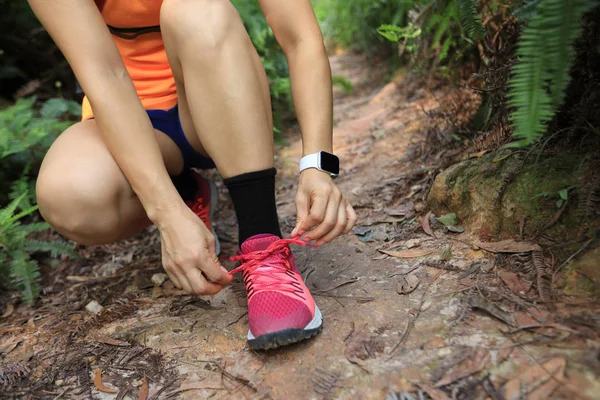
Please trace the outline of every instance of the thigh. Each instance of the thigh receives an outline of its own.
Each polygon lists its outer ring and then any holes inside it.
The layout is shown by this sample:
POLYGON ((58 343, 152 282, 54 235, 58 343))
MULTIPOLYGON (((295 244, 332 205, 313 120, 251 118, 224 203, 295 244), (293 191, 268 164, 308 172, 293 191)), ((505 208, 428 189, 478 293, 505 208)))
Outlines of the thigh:
MULTIPOLYGON (((209 156, 203 147, 201 141, 202 134, 209 134, 211 133, 198 132, 193 123, 191 113, 187 99, 188 94, 195 95, 202 95, 202 87, 186 87, 183 72, 182 63, 193 63, 196 57, 185 57, 185 54, 179 54, 183 51, 183 46, 179 46, 177 36, 170 34, 170 29, 162 29, 163 38, 166 51, 176 85, 178 97, 178 105, 181 124, 185 135, 192 147, 201 154, 207 157, 209 156)), ((267 109, 271 111, 271 102, 269 84, 264 67, 256 50, 252 44, 251 40, 246 31, 244 31, 244 35, 248 38, 246 41, 251 49, 252 58, 251 62, 260 83, 262 97, 267 109)), ((198 15, 197 12, 198 5, 193 2, 177 2, 177 7, 190 7, 189 15, 198 15)), ((267 116, 271 130, 273 129, 272 113, 269 112, 267 116)), ((200 70, 199 66, 190 65, 190 67, 200 70)), ((197 19, 201 22, 201 17, 192 17, 197 19)), ((215 68, 219 68, 216 64, 215 68)))
MULTIPOLYGON (((104 142, 95 120, 87 120, 74 125, 61 134, 48 151, 41 166, 37 184, 37 193, 40 210, 45 219, 59 231, 72 239, 85 244, 99 244, 121 239, 136 233, 150 224, 143 207, 104 142)), ((182 165, 181 153, 171 139, 161 132, 155 130, 167 169, 172 174, 178 174, 182 165)))

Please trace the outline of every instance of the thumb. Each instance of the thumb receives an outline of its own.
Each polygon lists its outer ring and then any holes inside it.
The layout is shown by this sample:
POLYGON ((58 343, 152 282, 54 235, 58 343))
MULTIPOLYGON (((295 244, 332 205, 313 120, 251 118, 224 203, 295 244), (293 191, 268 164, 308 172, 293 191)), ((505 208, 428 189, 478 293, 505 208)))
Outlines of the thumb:
POLYGON ((296 206, 297 210, 296 225, 294 229, 291 234, 291 237, 302 236, 307 230, 302 226, 307 219, 310 211, 308 197, 303 194, 298 194, 296 198, 296 206))

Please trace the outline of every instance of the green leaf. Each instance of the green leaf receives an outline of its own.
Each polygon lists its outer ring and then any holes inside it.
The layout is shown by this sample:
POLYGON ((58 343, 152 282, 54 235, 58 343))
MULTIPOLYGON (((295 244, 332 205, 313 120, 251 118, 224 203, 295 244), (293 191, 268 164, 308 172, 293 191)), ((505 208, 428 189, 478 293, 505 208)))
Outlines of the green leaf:
POLYGON ((561 199, 566 201, 567 199, 568 201, 568 190, 570 189, 563 189, 558 192, 561 199))
POLYGON ((468 38, 476 40, 484 37, 486 33, 485 28, 481 21, 482 17, 477 12, 477 0, 459 0, 458 2, 460 15, 461 19, 461 23, 468 37, 468 38))
POLYGON ((436 218, 438 221, 446 226, 453 226, 457 225, 457 217, 455 213, 449 213, 436 218))

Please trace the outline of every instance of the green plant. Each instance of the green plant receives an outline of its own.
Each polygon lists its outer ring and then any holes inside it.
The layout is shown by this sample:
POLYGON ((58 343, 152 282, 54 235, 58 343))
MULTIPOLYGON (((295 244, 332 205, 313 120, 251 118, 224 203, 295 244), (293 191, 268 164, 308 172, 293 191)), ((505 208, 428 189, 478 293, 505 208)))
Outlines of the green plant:
POLYGON ((74 255, 72 246, 60 241, 48 242, 28 238, 31 233, 44 231, 50 228, 45 222, 23 224, 22 219, 32 214, 37 210, 37 206, 31 206, 32 200, 28 197, 28 193, 24 192, 5 207, 0 209, 0 276, 10 275, 9 287, 12 286, 20 290, 22 300, 29 303, 33 302, 39 294, 39 267, 38 262, 30 256, 36 252, 49 252, 55 257, 61 254, 74 255), (25 203, 30 205, 26 208, 20 207, 25 203))
POLYGON ((480 39, 485 36, 486 32, 484 25, 481 21, 482 17, 477 11, 477 0, 458 0, 459 11, 461 23, 465 32, 466 32, 468 37, 475 40, 480 39))
MULTIPOLYGON (((0 109, 0 193, 4 194, 8 192, 16 180, 20 179, 23 175, 28 176, 37 173, 42 159, 49 147, 59 134, 66 129, 73 123, 72 119, 79 116, 81 111, 79 104, 61 98, 51 99, 42 104, 38 111, 36 104, 36 97, 18 100, 14 105, 4 109, 0 109)), ((7 200, 0 194, 0 204, 7 200)))
POLYGON ((413 0, 347 0, 343 1, 335 0, 313 0, 316 15, 320 22, 325 38, 341 46, 371 54, 375 47, 388 46, 377 32, 377 27, 383 23, 402 26, 406 25, 408 21, 408 13, 417 1, 413 0))
POLYGON ((509 84, 509 104, 514 107, 511 117, 515 130, 513 135, 518 140, 509 145, 513 147, 522 147, 534 143, 546 130, 546 122, 552 118, 556 110, 563 102, 567 86, 570 81, 569 72, 573 62, 574 51, 573 44, 579 33, 581 18, 585 12, 592 8, 598 2, 587 0, 543 0, 536 3, 535 11, 529 10, 527 15, 531 15, 527 26, 523 29, 517 50, 518 61, 513 70, 513 76, 509 84))

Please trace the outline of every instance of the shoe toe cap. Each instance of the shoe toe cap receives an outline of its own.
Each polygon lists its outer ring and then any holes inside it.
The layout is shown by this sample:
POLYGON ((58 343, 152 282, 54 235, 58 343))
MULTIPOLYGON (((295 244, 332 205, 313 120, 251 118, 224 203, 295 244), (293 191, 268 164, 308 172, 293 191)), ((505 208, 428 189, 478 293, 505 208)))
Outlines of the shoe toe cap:
POLYGON ((314 317, 308 306, 301 301, 280 293, 272 292, 262 292, 254 295, 249 306, 249 320, 250 330, 255 337, 288 329, 304 329, 311 321, 314 317))

